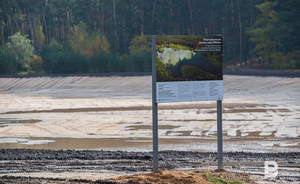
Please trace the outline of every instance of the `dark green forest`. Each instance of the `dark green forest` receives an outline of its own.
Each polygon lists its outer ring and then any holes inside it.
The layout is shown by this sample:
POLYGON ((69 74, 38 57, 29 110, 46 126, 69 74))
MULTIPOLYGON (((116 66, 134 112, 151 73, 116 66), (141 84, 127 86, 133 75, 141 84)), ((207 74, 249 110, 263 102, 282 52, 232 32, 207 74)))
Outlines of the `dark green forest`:
POLYGON ((151 72, 151 35, 223 35, 223 51, 224 67, 231 68, 257 68, 280 69, 300 69, 300 0, 251 0, 245 1, 237 0, 107 0, 0 0, 0 74, 57 73, 89 73, 112 72, 151 72))

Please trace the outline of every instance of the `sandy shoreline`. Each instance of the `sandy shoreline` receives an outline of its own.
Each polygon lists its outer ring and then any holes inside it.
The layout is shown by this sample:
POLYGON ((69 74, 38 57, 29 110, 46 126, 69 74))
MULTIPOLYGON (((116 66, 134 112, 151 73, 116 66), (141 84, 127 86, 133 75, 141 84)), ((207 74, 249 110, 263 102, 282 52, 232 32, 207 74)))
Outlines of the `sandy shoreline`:
MULTIPOLYGON (((61 142, 68 140, 70 145, 79 144, 79 139, 93 139, 97 142, 101 142, 101 139, 124 139, 123 143, 134 149, 149 150, 149 140, 152 136, 151 124, 152 120, 151 109, 151 76, 107 77, 97 77, 75 76, 73 77, 48 77, 26 78, 0 78, 0 148, 7 148, 20 147, 33 148, 38 146, 42 148, 52 147, 61 148, 61 142), (136 139, 140 143, 132 144, 130 139, 136 139)), ((263 152, 275 151, 280 152, 289 150, 294 151, 300 150, 299 140, 300 136, 300 78, 259 77, 247 76, 232 76, 224 75, 223 125, 224 139, 231 144, 225 147, 226 151, 243 150, 252 151, 259 150, 263 152), (236 145, 231 143, 235 141, 236 145)), ((159 104, 159 138, 166 143, 162 149, 171 149, 180 145, 183 149, 192 150, 214 151, 216 134, 216 102, 208 101, 206 102, 192 102, 159 104), (166 144, 171 139, 178 140, 178 144, 174 143, 166 144)), ((101 149, 104 144, 100 143, 85 147, 79 149, 101 149)))

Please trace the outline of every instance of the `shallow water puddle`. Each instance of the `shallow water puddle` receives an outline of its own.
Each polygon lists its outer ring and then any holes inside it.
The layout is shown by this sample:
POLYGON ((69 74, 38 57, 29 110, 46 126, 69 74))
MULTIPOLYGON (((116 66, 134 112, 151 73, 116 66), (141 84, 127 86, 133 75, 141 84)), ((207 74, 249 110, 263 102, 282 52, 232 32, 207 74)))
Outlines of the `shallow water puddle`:
POLYGON ((43 138, 38 139, 26 138, 0 138, 0 144, 11 144, 28 145, 36 145, 47 144, 51 142, 55 142, 55 140, 50 140, 43 138))
MULTIPOLYGON (((36 137, 27 137, 25 138, 0 138, 0 149, 14 149, 18 148, 35 149, 50 149, 54 150, 67 149, 84 149, 107 150, 139 151, 152 151, 152 138, 58 138, 36 137)), ((299 138, 283 140, 279 138, 268 138, 246 137, 232 137, 224 136, 224 152, 246 151, 247 152, 298 152, 300 149, 299 138)), ((166 150, 192 151, 217 152, 217 142, 216 137, 196 138, 185 138, 183 135, 181 139, 173 135, 173 138, 159 138, 159 151, 166 150)), ((186 132, 176 132, 181 134, 188 133, 186 132)))
POLYGON ((27 119, 23 120, 17 119, 12 119, 0 118, 0 127, 12 126, 21 125, 31 124, 39 122, 41 122, 41 120, 33 119, 27 119))

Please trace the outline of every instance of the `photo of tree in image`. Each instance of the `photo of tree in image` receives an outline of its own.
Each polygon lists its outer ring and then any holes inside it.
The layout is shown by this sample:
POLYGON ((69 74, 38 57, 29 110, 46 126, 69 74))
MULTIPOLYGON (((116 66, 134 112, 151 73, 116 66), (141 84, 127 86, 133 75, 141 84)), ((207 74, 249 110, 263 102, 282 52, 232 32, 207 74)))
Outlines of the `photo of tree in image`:
MULTIPOLYGON (((223 80, 222 50, 208 50, 204 51, 203 47, 214 46, 213 42, 209 42, 210 45, 203 44, 203 40, 212 40, 217 39, 221 40, 221 36, 210 36, 206 38, 206 36, 156 36, 156 66, 157 82, 185 81, 192 81, 215 80, 223 80)), ((221 47, 221 43, 219 46, 221 47)))

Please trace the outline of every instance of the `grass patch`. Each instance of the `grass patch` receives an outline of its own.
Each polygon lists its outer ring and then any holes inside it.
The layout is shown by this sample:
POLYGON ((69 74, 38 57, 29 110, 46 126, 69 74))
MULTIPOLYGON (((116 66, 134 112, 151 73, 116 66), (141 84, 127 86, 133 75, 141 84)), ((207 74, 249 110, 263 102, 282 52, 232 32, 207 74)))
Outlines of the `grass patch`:
POLYGON ((204 177, 209 181, 216 184, 244 184, 244 182, 238 181, 233 181, 226 179, 224 179, 216 177, 210 175, 209 172, 205 171, 203 174, 204 177))

